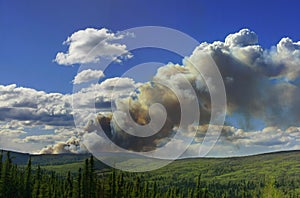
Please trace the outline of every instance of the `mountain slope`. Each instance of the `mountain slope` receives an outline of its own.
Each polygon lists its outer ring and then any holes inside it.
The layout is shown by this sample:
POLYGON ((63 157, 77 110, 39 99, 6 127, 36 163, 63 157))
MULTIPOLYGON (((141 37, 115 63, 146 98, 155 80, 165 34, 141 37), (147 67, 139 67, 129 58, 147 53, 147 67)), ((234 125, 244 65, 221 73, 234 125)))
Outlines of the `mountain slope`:
MULTIPOLYGON (((98 160, 95 161, 96 174, 94 175, 100 186, 107 196, 105 197, 110 197, 112 183, 122 184, 121 189, 125 190, 135 196, 137 192, 145 192, 140 189, 147 189, 152 193, 166 197, 193 197, 198 193, 205 193, 206 197, 260 197, 263 195, 273 195, 270 197, 300 197, 300 151, 289 151, 274 153, 264 154, 253 156, 229 158, 201 158, 183 159, 177 160, 167 166, 153 171, 138 173, 133 173, 110 169, 98 160), (140 190, 136 191, 134 189, 140 190)), ((42 171, 46 176, 43 178, 52 178, 48 171, 54 171, 58 173, 59 177, 63 180, 68 175, 68 171, 72 172, 73 178, 78 178, 79 173, 78 169, 81 167, 83 171, 88 171, 90 161, 84 162, 90 156, 89 154, 81 155, 70 154, 50 155, 33 155, 11 152, 14 161, 19 163, 22 172, 26 160, 31 156, 33 164, 33 174, 37 174, 37 164, 40 164, 42 169, 47 171, 42 171)), ((123 154, 115 154, 103 153, 103 156, 109 157, 113 160, 122 157, 123 161, 116 160, 116 164, 121 163, 128 166, 133 165, 142 158, 137 155, 130 155, 130 157, 123 154)), ((83 176, 86 174, 82 173, 79 175, 83 176)), ((91 177, 85 177, 86 180, 91 177)))

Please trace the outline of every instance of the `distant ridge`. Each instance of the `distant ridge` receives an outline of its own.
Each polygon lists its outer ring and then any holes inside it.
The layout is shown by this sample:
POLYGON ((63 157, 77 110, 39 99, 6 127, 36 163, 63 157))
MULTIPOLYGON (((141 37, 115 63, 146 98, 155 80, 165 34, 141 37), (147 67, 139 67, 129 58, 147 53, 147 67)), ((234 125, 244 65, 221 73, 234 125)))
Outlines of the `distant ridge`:
POLYGON ((32 154, 19 152, 7 150, 2 150, 3 152, 3 160, 7 159, 6 158, 6 153, 9 152, 13 163, 19 165, 26 165, 29 159, 29 157, 31 157, 33 165, 38 164, 43 166, 44 165, 57 165, 61 164, 77 162, 82 161, 89 157, 90 157, 91 154, 74 154, 70 153, 54 154, 32 154))
MULTIPOLYGON (((13 151, 6 150, 2 150, 3 152, 3 161, 6 157, 6 152, 10 151, 9 152, 13 162, 18 165, 26 165, 28 161, 29 157, 31 157, 33 166, 34 165, 38 164, 42 166, 47 165, 59 165, 72 163, 79 162, 83 161, 91 156, 91 153, 79 154, 68 153, 54 154, 32 154, 13 151)), ((300 150, 290 150, 288 151, 281 151, 265 153, 256 154, 245 156, 222 157, 205 157, 181 158, 174 161, 197 160, 206 159, 223 160, 230 159, 234 160, 236 159, 259 158, 271 158, 278 155, 287 156, 291 154, 299 154, 300 159, 300 150)), ((116 158, 119 157, 123 159, 138 158, 143 158, 143 156, 133 154, 111 153, 103 153, 103 157, 112 157, 116 158)))
POLYGON ((192 159, 228 159, 241 158, 245 158, 258 156, 273 155, 283 154, 294 153, 299 153, 300 155, 300 150, 287 150, 283 151, 274 151, 262 153, 257 153, 248 155, 234 156, 222 157, 224 156, 220 157, 191 157, 181 158, 177 160, 192 159))

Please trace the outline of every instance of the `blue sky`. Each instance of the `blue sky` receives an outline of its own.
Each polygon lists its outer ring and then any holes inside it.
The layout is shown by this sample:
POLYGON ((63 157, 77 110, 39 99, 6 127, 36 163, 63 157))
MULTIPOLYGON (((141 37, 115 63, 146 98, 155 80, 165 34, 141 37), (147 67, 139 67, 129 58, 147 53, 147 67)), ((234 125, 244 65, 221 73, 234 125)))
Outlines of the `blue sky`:
MULTIPOLYGON (((0 141, 1 147, 30 152, 37 152, 46 147, 45 152, 77 152, 82 143, 82 131, 75 130, 73 118, 74 112, 71 107, 73 87, 76 83, 80 84, 87 75, 102 75, 100 71, 83 73, 79 79, 78 71, 80 64, 67 65, 59 63, 57 54, 67 55, 71 45, 78 45, 73 40, 67 44, 62 43, 80 31, 80 40, 89 43, 90 38, 83 35, 103 31, 107 38, 111 36, 113 41, 119 41, 122 36, 116 33, 127 29, 142 26, 161 26, 176 29, 189 35, 201 43, 208 42, 196 48, 200 51, 207 51, 216 55, 215 60, 220 66, 228 94, 228 115, 225 129, 220 143, 212 153, 213 156, 243 155, 269 151, 289 149, 299 149, 300 124, 300 106, 297 100, 300 96, 299 86, 300 78, 300 69, 298 65, 300 58, 300 39, 299 12, 300 2, 296 0, 286 1, 280 0, 274 1, 206 0, 176 1, 165 0, 144 1, 136 0, 120 1, 110 0, 34 1, 0 0, 0 36, 1 40, 0 53, 0 141), (69 151, 64 147, 68 145, 69 151)), ((129 52, 128 57, 120 63, 113 63, 105 72, 99 83, 84 90, 89 94, 93 86, 100 91, 96 103, 105 112, 110 106, 109 94, 118 77, 135 65, 147 62, 174 63, 166 66, 156 77, 164 79, 167 74, 178 64, 186 65, 182 61, 182 57, 161 49, 142 49, 129 52)), ((131 79, 122 79, 115 92, 121 96, 127 96, 129 91, 140 86, 131 79)), ((150 80, 148 76, 153 76, 156 70, 145 70, 145 81, 150 80)), ((198 50, 193 55, 190 54, 189 60, 199 60, 198 50)), ((90 96, 84 96, 84 102, 91 100, 90 96)), ((118 50, 128 52, 121 45, 118 50)), ((81 53, 81 47, 87 47, 83 45, 76 49, 81 53)), ((91 118, 82 116, 83 121, 91 118)), ((192 72, 188 70, 187 73, 193 76, 192 72)), ((191 153, 196 149, 191 147, 191 153)))
POLYGON ((288 36, 295 40, 299 40, 299 34, 300 28, 296 20, 300 18, 299 7, 299 1, 291 1, 287 2, 282 0, 274 1, 240 1, 236 0, 222 1, 158 1, 144 2, 138 0, 130 1, 90 1, 86 2, 80 1, 27 1, 1 0, 0 5, 0 24, 1 28, 0 35, 2 39, 0 50, 1 57, 0 64, 2 71, 0 75, 0 84, 8 84, 15 83, 20 86, 30 87, 48 92, 70 93, 72 89, 72 80, 77 71, 77 66, 67 67, 57 65, 53 60, 57 52, 66 50, 67 46, 63 46, 62 42, 75 31, 89 27, 98 28, 105 27, 113 31, 119 31, 138 26, 153 25, 171 27, 189 34, 200 42, 204 41, 211 42, 217 40, 223 40, 227 34, 237 31, 245 27, 255 31, 259 36, 259 43, 266 48, 275 45, 283 36, 288 36))

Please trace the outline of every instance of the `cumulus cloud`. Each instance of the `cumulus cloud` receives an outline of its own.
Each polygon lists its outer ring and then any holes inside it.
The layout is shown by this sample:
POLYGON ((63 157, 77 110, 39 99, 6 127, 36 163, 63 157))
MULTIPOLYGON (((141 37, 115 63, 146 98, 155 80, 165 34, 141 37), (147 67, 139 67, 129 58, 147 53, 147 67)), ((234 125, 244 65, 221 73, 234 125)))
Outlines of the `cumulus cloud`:
MULTIPOLYGON (((258 36, 254 32, 247 29, 243 29, 237 33, 231 34, 225 39, 225 46, 230 47, 226 49, 220 46, 223 50, 229 53, 234 57, 240 61, 246 64, 253 69, 269 77, 284 78, 289 81, 293 81, 299 78, 299 72, 300 46, 300 42, 295 42, 290 38, 286 37, 281 39, 277 45, 272 47, 269 49, 263 49, 258 43, 258 36)), ((211 45, 218 45, 216 42, 211 45)))
POLYGON ((300 128, 298 127, 291 126, 285 129, 280 128, 275 126, 270 126, 261 130, 253 131, 247 131, 233 127, 228 130, 224 132, 224 141, 235 146, 236 148, 235 155, 241 155, 242 152, 239 151, 239 148, 243 148, 250 154, 260 153, 267 152, 287 150, 293 150, 300 149, 299 145, 300 135, 300 128), (253 152, 252 149, 254 150, 256 148, 257 152, 253 152))
MULTIPOLYGON (((53 130, 45 130, 45 133, 50 133, 48 134, 31 135, 29 132, 24 138, 16 138, 14 141, 14 142, 21 143, 21 142, 26 143, 32 143, 53 144, 57 142, 66 141, 71 137, 75 135, 77 135, 77 131, 75 128, 65 126, 67 127, 54 127, 56 128, 52 131, 53 130), (51 133, 48 132, 51 131, 51 133)), ((42 131, 42 129, 38 130, 41 131, 42 131)), ((22 132, 25 133, 27 132, 22 132)))
POLYGON ((239 32, 231 34, 228 35, 225 40, 225 45, 227 45, 231 47, 233 47, 237 46, 242 47, 256 44, 258 41, 258 37, 255 32, 251 31, 248 29, 243 29, 239 31, 239 32))
POLYGON ((74 100, 74 105, 76 109, 86 110, 95 109, 93 108, 102 109, 110 109, 112 104, 116 99, 121 98, 128 97, 133 90, 140 86, 140 83, 136 83, 133 79, 129 78, 114 77, 107 79, 100 83, 90 85, 79 90, 72 95, 74 100))
POLYGON ((43 125, 66 126, 70 126, 74 125, 73 121, 71 105, 71 96, 58 93, 47 93, 29 88, 18 87, 14 84, 5 86, 0 84, 0 121, 8 121, 15 120, 22 121, 23 124, 30 125, 43 125))
MULTIPOLYGON (((210 94, 207 86, 211 82, 205 82, 200 73, 195 70, 193 64, 197 64, 202 71, 208 69, 203 54, 210 55, 219 69, 224 81, 227 97, 227 115, 226 126, 222 128, 221 138, 211 155, 218 155, 222 152, 226 155, 233 155, 250 154, 256 152, 291 149, 299 149, 299 138, 300 104, 298 100, 300 93, 298 82, 300 73, 300 42, 295 42, 289 38, 282 38, 278 44, 266 50, 258 42, 258 37, 252 30, 243 29, 238 32, 228 35, 224 41, 218 41, 211 43, 202 43, 196 47, 191 56, 185 58, 182 65, 170 63, 159 68, 151 82, 140 84, 129 78, 112 78, 79 90, 72 95, 50 94, 26 88, 16 87, 16 85, 0 86, 0 120, 14 127, 6 127, 10 130, 22 131, 17 125, 44 125, 55 127, 56 137, 51 139, 47 134, 41 137, 31 136, 24 138, 23 142, 45 141, 51 145, 43 149, 41 153, 81 152, 90 143, 97 146, 96 135, 100 135, 97 130, 97 122, 103 128, 105 135, 118 145, 123 148, 135 151, 151 151, 168 143, 178 129, 180 118, 182 114, 179 103, 173 92, 180 93, 186 107, 191 107, 188 112, 195 112, 196 107, 200 109, 201 115, 197 129, 189 122, 185 122, 185 136, 190 137, 193 131, 197 130, 195 140, 188 150, 186 156, 196 155, 207 130, 211 114, 211 103, 210 94), (143 127, 152 121, 150 113, 151 105, 156 103, 164 105, 167 115, 166 122, 156 135, 148 137, 138 137, 125 133, 139 134, 140 130, 135 131, 131 121, 143 127), (70 109, 71 97, 76 98, 75 107, 82 110, 77 116, 86 126, 81 133, 73 133, 67 130, 56 129, 60 126, 72 127, 72 115, 77 114, 70 109), (96 106, 97 111, 111 111, 111 103, 120 113, 116 114, 107 113, 96 116, 94 110, 96 106), (194 105, 194 93, 198 102, 194 105), (22 124, 12 123, 15 119, 22 124), (118 115, 121 121, 117 122, 116 115, 118 115), (170 86, 162 86, 162 82, 170 86)), ((121 53, 127 53, 125 45, 120 51, 114 49, 123 45, 113 43, 126 35, 119 35, 103 30, 87 29, 75 33, 68 38, 67 42, 69 49, 67 53, 59 53, 55 60, 60 64, 69 64, 95 62, 107 56, 113 59, 121 53), (88 53, 98 42, 104 48, 111 49, 110 54, 105 54, 98 47, 92 55, 88 53)), ((91 70, 74 79, 74 83, 84 82, 97 76, 87 75, 91 70)), ((178 141, 178 148, 184 147, 184 137, 182 141, 178 141)), ((155 115, 164 115, 159 109, 154 109, 155 115)), ((105 143, 101 137, 98 147, 104 147, 105 143)), ((214 126, 216 132, 223 126, 214 126)), ((191 113, 190 118, 195 116, 191 113)))
MULTIPOLYGON (((174 129, 178 126, 181 113, 180 105, 172 93, 165 87, 161 86, 158 82, 162 82, 167 83, 172 86, 175 91, 182 94, 186 99, 192 99, 192 91, 183 83, 186 79, 197 94, 201 116, 200 124, 208 124, 211 110, 210 97, 207 85, 211 82, 205 82, 200 73, 195 70, 193 64, 199 65, 200 70, 208 69, 203 54, 208 54, 212 57, 219 69, 224 80, 228 104, 227 109, 228 116, 238 121, 235 125, 245 131, 252 131, 257 129, 257 120, 260 120, 264 126, 272 126, 281 129, 291 126, 300 121, 299 102, 300 93, 299 88, 291 82, 299 77, 295 65, 298 65, 300 60, 298 56, 298 42, 294 42, 289 39, 284 39, 280 41, 278 45, 268 49, 262 48, 258 43, 258 37, 254 32, 247 29, 243 29, 238 32, 231 34, 225 38, 225 42, 217 41, 213 43, 202 43, 195 49, 191 56, 184 59, 183 65, 173 64, 166 65, 158 69, 157 73, 153 78, 153 82, 143 84, 136 92, 136 94, 124 99, 120 99, 116 101, 117 109, 126 112, 126 105, 131 104, 127 109, 130 115, 123 116, 119 114, 121 122, 116 122, 116 117, 108 118, 109 122, 104 122, 105 133, 118 145, 129 150, 140 151, 145 151, 152 150, 160 146, 164 139, 172 137, 174 133, 174 129), (135 125, 130 124, 131 120, 126 118, 131 117, 136 124, 143 125, 148 124, 151 120, 149 114, 150 106, 155 103, 160 103, 165 107, 168 114, 165 125, 161 128, 157 134, 148 138, 136 137, 125 132, 131 131, 135 129, 135 125), (283 77, 291 81, 282 80, 283 77), (295 73, 290 73, 291 71, 296 71, 295 73)), ((259 141, 253 141, 250 145, 258 145, 259 141)), ((97 121, 101 123, 104 118, 100 116, 97 121)), ((226 124, 232 124, 231 120, 226 120, 226 124)), ((267 142, 267 139, 260 138, 263 142, 267 142)), ((132 133, 138 134, 140 130, 132 133)), ((233 141, 232 137, 227 137, 233 141)))
POLYGON ((300 41, 296 42, 294 42, 289 38, 287 37, 280 40, 276 47, 276 51, 271 51, 269 54, 270 58, 275 65, 281 69, 281 73, 279 73, 279 76, 287 79, 291 81, 293 81, 299 78, 300 72, 299 64, 300 54, 300 41))
POLYGON ((26 136, 24 139, 20 140, 16 140, 16 142, 23 141, 21 142, 30 143, 48 143, 46 144, 54 143, 56 141, 62 141, 63 139, 63 137, 54 135, 53 134, 49 134, 47 135, 36 135, 26 136))
POLYGON ((260 130, 249 131, 239 128, 232 126, 200 125, 198 126, 194 126, 189 128, 189 132, 192 131, 196 132, 196 136, 193 143, 189 147, 182 157, 194 157, 199 155, 199 151, 201 147, 206 145, 201 145, 206 133, 208 127, 212 128, 213 133, 221 129, 221 136, 207 156, 212 157, 222 157, 235 156, 250 155, 262 153, 279 151, 288 150, 299 150, 300 148, 299 144, 300 136, 300 128, 292 126, 285 129, 281 129, 277 127, 273 126, 266 127, 260 130))
MULTIPOLYGON (((79 108, 94 112, 94 108, 100 111, 110 108, 111 103, 117 98, 128 96, 130 92, 138 86, 132 79, 126 78, 112 78, 106 80, 99 84, 93 84, 73 94, 48 93, 29 88, 19 87, 14 84, 5 86, 0 84, 0 138, 2 139, 7 138, 5 145, 9 144, 14 145, 35 144, 34 150, 35 149, 46 144, 53 145, 58 144, 58 142, 62 142, 66 143, 70 137, 78 136, 82 136, 84 130, 78 132, 75 127, 74 122, 74 111, 72 105, 72 97, 80 99, 81 106, 79 108), (38 131, 39 136, 31 132, 38 131)), ((86 125, 88 118, 83 116, 81 119, 86 125)), ((76 148, 81 149, 81 146, 77 147, 76 148)), ((70 151, 74 151, 74 149, 70 149, 70 151)), ((30 150, 30 148, 25 147, 30 150)))
POLYGON ((26 127, 39 125, 48 127, 55 126, 57 127, 62 126, 67 127, 74 126, 73 118, 72 97, 79 99, 78 103, 84 107, 97 108, 105 108, 106 105, 110 105, 115 99, 128 96, 132 90, 133 90, 140 85, 129 78, 119 78, 117 77, 108 79, 99 84, 93 84, 73 94, 48 93, 29 88, 18 87, 14 84, 5 86, 6 85, 0 85, 0 121, 6 123, 5 126, 14 128, 26 126, 26 127))
POLYGON ((287 127, 299 122, 300 117, 298 99, 300 93, 299 88, 292 82, 299 77, 299 53, 298 42, 292 42, 291 39, 283 39, 275 46, 270 49, 263 49, 258 43, 257 35, 254 32, 247 29, 243 29, 226 37, 225 42, 218 41, 211 43, 203 43, 198 46, 188 60, 193 63, 201 63, 201 58, 203 53, 207 53, 211 55, 218 67, 224 80, 226 90, 228 106, 228 115, 239 114, 243 119, 240 120, 240 124, 244 123, 243 127, 247 128, 256 127, 251 125, 251 118, 259 119, 263 120, 265 125, 280 125, 280 127, 287 127), (290 80, 282 80, 282 78, 290 80))
POLYGON ((58 64, 65 65, 79 64, 90 63, 95 63, 100 61, 100 59, 105 58, 111 60, 120 61, 119 55, 125 58, 131 58, 132 56, 127 50, 127 46, 123 44, 117 43, 128 34, 122 34, 114 33, 105 28, 100 29, 90 28, 86 28, 88 29, 78 31, 69 36, 65 42, 64 40, 64 44, 69 46, 67 52, 58 52, 56 56, 55 60, 58 64))
POLYGON ((78 73, 74 78, 73 83, 75 84, 79 84, 91 81, 92 80, 96 80, 104 77, 104 75, 103 71, 99 70, 95 70, 87 69, 88 70, 84 70, 78 73))

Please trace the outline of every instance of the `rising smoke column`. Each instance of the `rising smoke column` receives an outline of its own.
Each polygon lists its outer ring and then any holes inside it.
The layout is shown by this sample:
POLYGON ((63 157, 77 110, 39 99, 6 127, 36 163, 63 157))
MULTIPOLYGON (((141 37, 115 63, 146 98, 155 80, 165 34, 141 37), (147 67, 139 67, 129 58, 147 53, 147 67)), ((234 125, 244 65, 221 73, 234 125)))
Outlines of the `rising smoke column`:
MULTIPOLYGON (((243 129, 250 130, 255 127, 251 122, 252 118, 263 120, 266 126, 280 125, 278 127, 288 127, 300 121, 299 103, 296 99, 300 97, 298 86, 280 78, 284 78, 294 80, 298 78, 299 70, 295 65, 299 59, 299 43, 294 43, 289 39, 285 38, 280 41, 276 49, 264 50, 261 46, 257 45, 258 37, 254 32, 247 29, 243 29, 237 33, 228 35, 224 42, 215 42, 211 44, 203 43, 195 49, 192 55, 183 61, 183 65, 171 64, 159 68, 151 83, 147 83, 138 89, 138 94, 134 99, 128 98, 130 106, 130 115, 136 123, 143 125, 149 123, 149 109, 150 105, 157 102, 162 104, 166 108, 168 116, 164 127, 155 135, 147 138, 135 137, 124 132, 113 119, 109 124, 111 127, 111 138, 115 143, 124 148, 136 151, 147 151, 156 148, 163 139, 171 138, 180 120, 180 106, 176 97, 167 87, 160 86, 155 84, 156 81, 162 81, 167 82, 173 85, 180 91, 185 90, 182 86, 180 76, 188 80, 193 87, 197 94, 201 111, 200 124, 208 124, 210 116, 210 98, 206 83, 198 72, 194 68, 192 63, 200 64, 204 70, 206 65, 202 65, 201 54, 206 53, 210 55, 218 66, 224 81, 226 90, 228 105, 228 116, 237 113, 243 118, 243 129), (291 52, 289 57, 287 52, 291 52), (296 73, 292 72, 292 68, 296 73)), ((116 100, 117 108, 122 109, 122 100, 116 100)), ((126 122, 125 116, 123 121, 126 122)))
MULTIPOLYGON (((202 70, 207 69, 202 55, 207 54, 211 56, 217 65, 223 78, 226 90, 227 98, 227 112, 228 116, 236 116, 239 121, 237 128, 241 128, 246 131, 254 130, 256 126, 254 120, 259 120, 263 122, 263 127, 273 126, 282 129, 297 125, 300 120, 299 102, 300 94, 299 85, 300 63, 300 42, 294 42, 289 38, 284 38, 280 40, 278 44, 270 49, 263 49, 258 43, 258 37, 254 32, 247 29, 243 29, 238 32, 229 35, 225 38, 225 42, 218 41, 211 43, 203 43, 196 47, 191 56, 184 59, 182 65, 170 63, 158 69, 156 74, 151 82, 146 83, 139 87, 132 96, 114 100, 116 108, 122 111, 129 107, 130 116, 138 125, 145 125, 150 122, 149 109, 152 103, 160 103, 166 108, 167 116, 166 122, 156 135, 148 137, 136 137, 125 132, 119 125, 110 113, 103 114, 99 114, 96 119, 88 123, 86 129, 87 133, 99 130, 97 127, 98 123, 110 139, 118 145, 128 150, 141 151, 146 151, 153 150, 167 142, 176 132, 181 116, 180 106, 176 97, 172 90, 165 86, 161 86, 159 82, 166 82, 173 85, 176 90, 184 95, 188 104, 191 89, 186 89, 182 79, 187 80, 193 88, 196 93, 201 114, 199 124, 205 126, 209 123, 211 106, 210 101, 210 96, 207 86, 208 82, 204 82, 202 76, 195 69, 192 64, 198 64, 202 70)), ((130 130, 128 118, 125 114, 121 124, 130 130)), ((133 131, 133 133, 139 133, 139 131, 133 131)), ((231 124, 228 120, 227 124, 231 124)))

